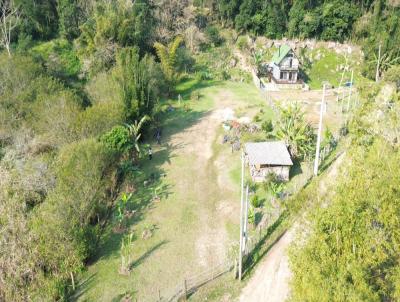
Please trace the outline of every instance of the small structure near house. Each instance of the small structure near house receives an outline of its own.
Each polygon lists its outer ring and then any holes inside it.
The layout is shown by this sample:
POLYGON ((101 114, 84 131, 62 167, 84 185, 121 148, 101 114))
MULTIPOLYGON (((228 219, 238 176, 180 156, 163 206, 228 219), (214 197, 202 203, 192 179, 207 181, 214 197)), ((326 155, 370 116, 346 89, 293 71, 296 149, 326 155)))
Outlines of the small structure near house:
POLYGON ((269 141, 271 142, 247 143, 245 145, 245 156, 250 168, 250 171, 253 181, 257 182, 261 182, 265 180, 268 174, 273 173, 280 179, 284 181, 289 181, 289 176, 290 168, 293 164, 287 148, 284 142, 280 141, 269 141))
POLYGON ((274 55, 270 64, 269 63, 270 74, 271 80, 277 84, 301 84, 302 82, 299 77, 299 61, 295 53, 288 45, 284 44, 285 45, 280 46, 274 55))

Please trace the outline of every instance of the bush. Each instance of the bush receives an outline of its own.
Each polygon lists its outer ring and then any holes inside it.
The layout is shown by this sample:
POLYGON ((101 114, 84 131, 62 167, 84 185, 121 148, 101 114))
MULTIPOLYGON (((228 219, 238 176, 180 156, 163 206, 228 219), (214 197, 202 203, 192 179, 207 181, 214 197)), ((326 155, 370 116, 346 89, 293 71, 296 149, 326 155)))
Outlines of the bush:
POLYGON ((261 121, 261 119, 259 115, 260 114, 256 114, 253 118, 253 122, 257 122, 256 123, 261 121))
POLYGON ((251 199, 251 203, 254 208, 258 208, 261 207, 262 203, 262 200, 257 196, 259 195, 253 195, 251 199))
POLYGON ((82 138, 86 138, 95 137, 99 136, 110 130, 114 126, 120 124, 124 121, 124 116, 123 107, 121 102, 118 101, 116 102, 99 103, 85 109, 85 111, 79 113, 75 122, 74 127, 78 137, 82 138))
POLYGON ((261 126, 262 130, 267 134, 271 134, 273 131, 274 130, 272 121, 271 120, 267 120, 263 122, 261 126))
POLYGON ((213 78, 213 74, 208 71, 200 71, 196 73, 196 79, 201 81, 204 80, 212 80, 213 78))
POLYGON ((237 43, 236 43, 238 48, 243 51, 244 49, 245 51, 248 47, 248 40, 247 36, 241 36, 237 39, 237 43))
POLYGON ((31 49, 31 54, 36 57, 43 61, 48 71, 54 76, 63 78, 74 77, 78 75, 81 69, 81 64, 73 48, 71 43, 64 39, 58 39, 54 40, 40 44, 31 49))
POLYGON ((208 26, 205 31, 206 39, 207 37, 208 41, 213 45, 211 46, 217 46, 221 45, 224 41, 222 37, 220 36, 218 28, 217 28, 214 26, 208 26))
POLYGON ((400 65, 398 65, 390 68, 384 75, 384 79, 387 81, 396 83, 397 89, 400 89, 400 65))
POLYGON ((120 153, 124 153, 129 151, 133 146, 133 145, 130 138, 129 132, 127 128, 122 126, 115 126, 108 132, 102 136, 100 140, 105 144, 105 146, 111 150, 114 150, 120 153))

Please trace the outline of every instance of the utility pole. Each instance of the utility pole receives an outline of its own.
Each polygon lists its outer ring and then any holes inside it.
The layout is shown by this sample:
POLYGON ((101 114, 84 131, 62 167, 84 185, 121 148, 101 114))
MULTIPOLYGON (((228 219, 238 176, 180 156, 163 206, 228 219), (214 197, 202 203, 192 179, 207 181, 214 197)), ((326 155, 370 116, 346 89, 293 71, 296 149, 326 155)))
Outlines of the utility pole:
POLYGON ((325 96, 325 83, 323 86, 323 94, 321 104, 320 113, 320 117, 319 124, 317 141, 316 152, 314 167, 314 175, 317 176, 318 172, 319 160, 319 156, 321 139, 322 131, 322 123, 324 106, 325 96))
POLYGON ((244 230, 243 228, 244 234, 244 239, 243 237, 244 243, 243 249, 245 252, 246 255, 248 253, 247 248, 248 230, 248 220, 249 202, 249 187, 247 184, 246 189, 246 195, 244 209, 245 207, 244 216, 244 230))
POLYGON ((244 200, 244 154, 242 150, 241 159, 242 163, 241 180, 241 201, 240 220, 240 235, 239 254, 239 268, 238 277, 239 281, 241 281, 242 275, 242 262, 243 254, 242 256, 243 246, 243 222, 244 224, 243 218, 243 214, 244 206, 243 208, 244 200))
POLYGON ((350 82, 351 84, 348 98, 347 105, 347 112, 349 112, 350 108, 350 100, 352 95, 353 79, 354 70, 352 70, 351 77, 351 82, 350 82))
POLYGON ((379 80, 379 71, 381 56, 381 42, 379 45, 378 56, 378 58, 376 70, 376 76, 375 78, 377 83, 379 80))

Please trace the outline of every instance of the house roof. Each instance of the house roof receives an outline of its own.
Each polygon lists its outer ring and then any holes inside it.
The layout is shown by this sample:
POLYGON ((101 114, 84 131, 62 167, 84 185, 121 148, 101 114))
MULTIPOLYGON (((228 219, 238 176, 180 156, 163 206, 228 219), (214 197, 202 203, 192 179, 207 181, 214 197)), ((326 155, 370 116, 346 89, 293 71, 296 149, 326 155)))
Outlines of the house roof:
POLYGON ((280 46, 273 56, 272 61, 274 63, 277 65, 279 65, 281 62, 292 49, 289 46, 285 44, 280 46))
POLYGON ((289 166, 293 165, 290 155, 284 142, 280 141, 269 141, 271 142, 248 143, 245 144, 245 152, 248 157, 250 165, 268 165, 289 166))

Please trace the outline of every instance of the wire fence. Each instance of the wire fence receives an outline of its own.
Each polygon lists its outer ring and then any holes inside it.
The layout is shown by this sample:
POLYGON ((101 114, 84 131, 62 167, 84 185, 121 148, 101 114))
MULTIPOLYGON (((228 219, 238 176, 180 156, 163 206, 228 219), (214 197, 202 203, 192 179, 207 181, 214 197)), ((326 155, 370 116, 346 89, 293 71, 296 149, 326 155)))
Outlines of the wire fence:
POLYGON ((148 301, 169 302, 182 301, 195 292, 201 287, 221 276, 229 272, 233 269, 235 265, 235 261, 227 260, 214 266, 213 266, 197 274, 192 275, 182 280, 182 283, 175 287, 164 290, 158 290, 157 297, 153 297, 153 299, 148 301))

